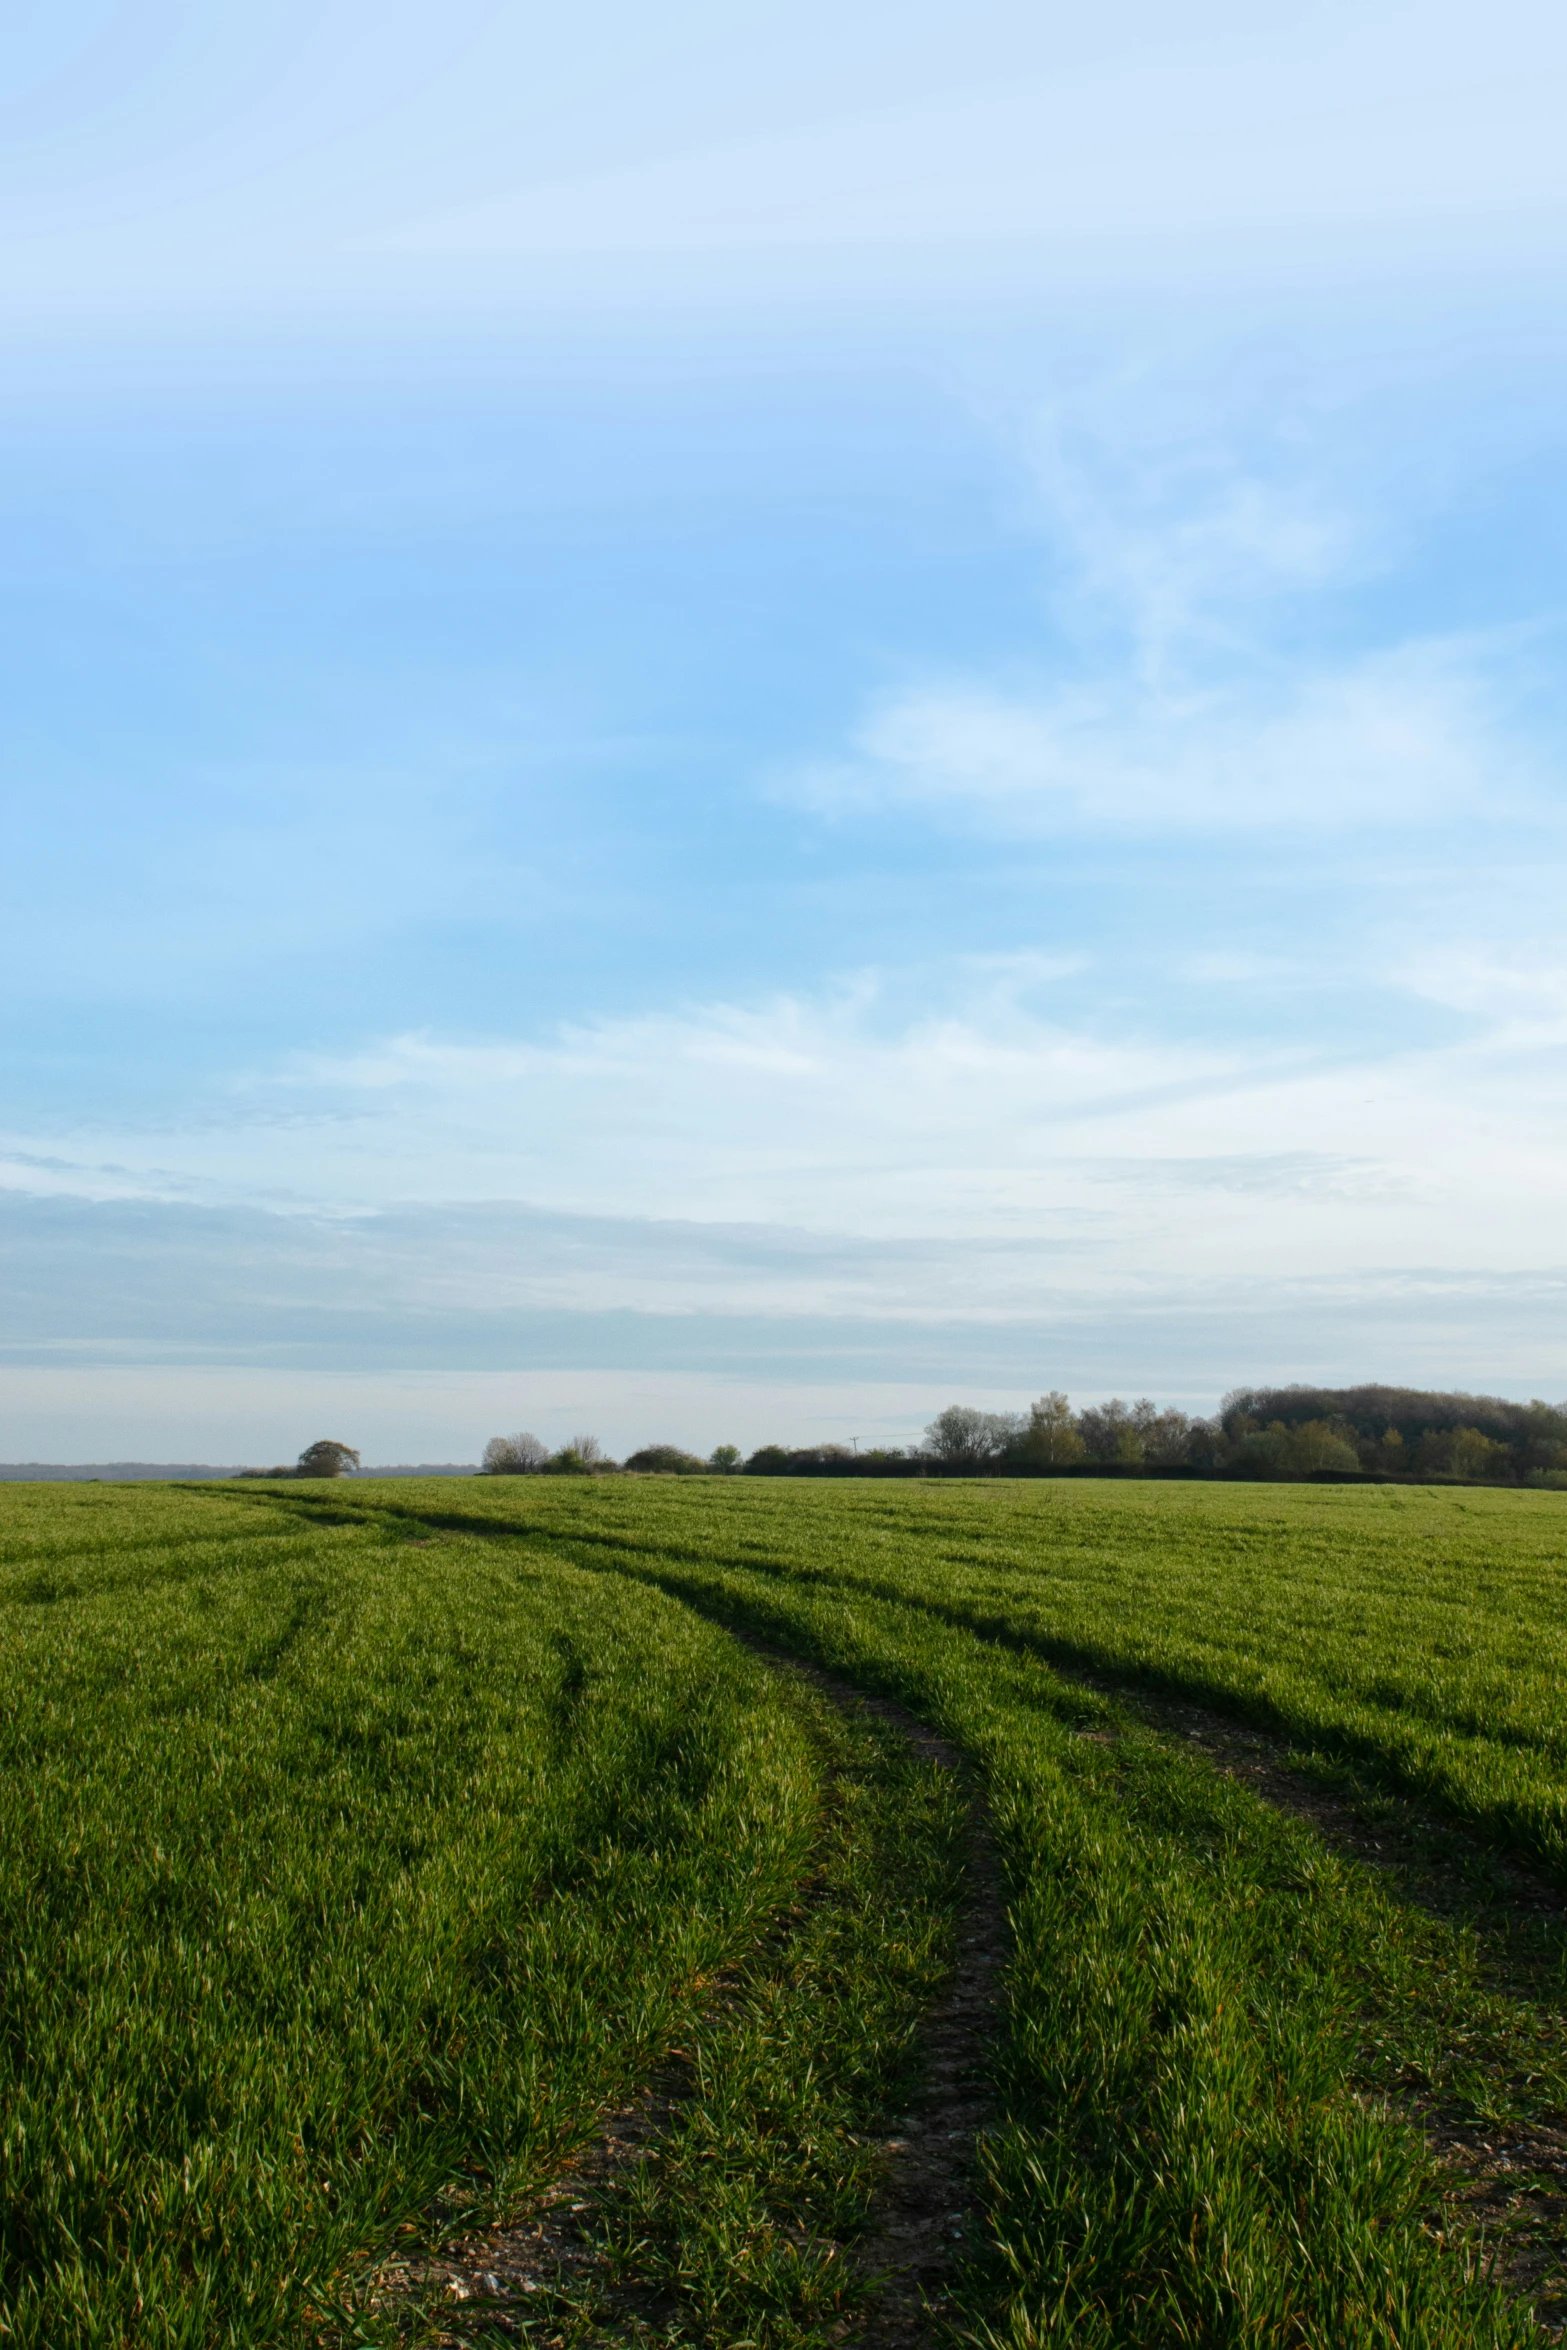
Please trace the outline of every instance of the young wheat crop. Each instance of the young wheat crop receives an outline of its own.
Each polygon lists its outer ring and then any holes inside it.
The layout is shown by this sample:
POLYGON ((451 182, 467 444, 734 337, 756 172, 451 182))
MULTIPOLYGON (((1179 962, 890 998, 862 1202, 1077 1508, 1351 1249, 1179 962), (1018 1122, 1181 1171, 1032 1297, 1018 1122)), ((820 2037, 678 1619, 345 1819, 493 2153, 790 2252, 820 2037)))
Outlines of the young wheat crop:
MULTIPOLYGON (((885 1732, 855 1732, 731 1634, 740 1631, 904 1704, 968 1756, 987 1795, 1009 1890, 1013 1942, 962 2323, 995 2350, 1192 2344, 1273 2350, 1496 2350, 1541 2339, 1527 2306, 1461 2221, 1443 2167, 1457 2142, 1558 2144, 1567 2098, 1560 1907, 1542 1893, 1522 1927, 1486 1869, 1567 1885, 1567 1707, 1562 1694, 1567 1499, 1537 1493, 1008 1483, 875 1485, 657 1480, 9 1491, 0 1581, 6 2038, 0 2089, 6 2179, 3 2324, 24 2345, 310 2341, 344 2326, 397 2231, 469 2225, 518 2206, 679 2037, 692 2078, 636 2180, 606 2199, 603 2274, 660 2296, 635 2327, 712 2345, 826 2343, 864 2300, 845 2262, 876 2190, 865 2138, 911 2055, 919 2011, 939 1981, 962 1876, 956 1801, 885 1732), (1281 1782, 1420 1827, 1428 1874, 1382 1865, 1214 1763, 1160 1699, 1264 1732, 1281 1782)), ((612 2291, 551 2320, 608 2345, 630 2323, 612 2291)), ((1527 2297, 1549 2314, 1554 2286, 1537 2260, 1527 2297)))

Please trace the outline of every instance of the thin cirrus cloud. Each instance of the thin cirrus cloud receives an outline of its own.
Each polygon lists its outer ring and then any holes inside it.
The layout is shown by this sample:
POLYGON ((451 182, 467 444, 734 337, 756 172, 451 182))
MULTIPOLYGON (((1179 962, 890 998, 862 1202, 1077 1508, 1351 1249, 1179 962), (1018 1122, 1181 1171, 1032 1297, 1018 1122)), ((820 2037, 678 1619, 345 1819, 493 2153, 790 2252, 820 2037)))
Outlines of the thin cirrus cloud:
POLYGON ((1249 464, 1244 447, 1162 426, 1143 386, 1107 383, 1019 428, 1034 493, 1034 523, 1055 564, 1053 673, 1025 686, 964 675, 907 684, 878 698, 860 719, 846 754, 793 762, 763 779, 768 796, 828 818, 894 808, 1018 837, 1073 832, 1211 834, 1390 832, 1448 824, 1468 813, 1549 815, 1549 772, 1509 709, 1509 694, 1538 628, 1398 635, 1348 652, 1317 643, 1345 601, 1395 567, 1398 521, 1347 482, 1334 495, 1265 450, 1249 464))
POLYGON ((1071 1242, 1075 1281, 1116 1284, 1157 1263, 1258 1272, 1473 1261, 1477 1223, 1502 1184, 1511 1204, 1507 1231, 1487 1230, 1487 1262, 1554 1258, 1557 1177, 1567 1098, 1546 1054, 1524 1055, 1532 1081, 1520 1091, 1518 1045, 1508 1026, 1479 1023, 1439 1043, 1394 1053, 1178 1048, 1068 1028, 1014 1007, 959 1010, 881 1031, 869 1004, 838 1002, 605 1023, 538 1046, 468 1047, 409 1037, 363 1058, 299 1073, 335 1110, 348 1100, 378 1105, 382 1127, 343 1125, 321 1147, 345 1191, 382 1150, 431 1197, 497 1191, 507 1170, 513 1195, 610 1212, 771 1222, 879 1236, 941 1231, 1071 1242))
POLYGON ((234 1087, 182 1127, 101 1132, 69 1159, 18 1135, 7 1181, 18 1190, 357 1216, 509 1200, 552 1213, 861 1235, 874 1289, 878 1247, 913 1234, 966 1242, 1021 1241, 1046 1252, 1053 1282, 1110 1293, 1161 1268, 1259 1276, 1470 1262, 1481 1230, 1489 1263, 1553 1260, 1559 1161, 1567 1119, 1553 1031, 1520 1033, 1510 1004, 1428 1005, 1447 1022, 1441 1039, 1396 1051, 1308 1045, 1184 1046, 1067 1023, 995 979, 916 1017, 894 1017, 872 980, 821 998, 707 1007, 574 1026, 532 1041, 473 1043, 414 1033, 345 1056, 311 1055, 234 1087), (1505 1228, 1489 1212, 1500 1187, 1510 1202, 1505 1228))
MULTIPOLYGON (((526 1367, 706 1368, 727 1377, 997 1380, 1128 1378, 1192 1397, 1223 1386, 1259 1343, 1284 1374, 1311 1375, 1341 1347, 1374 1339, 1395 1363, 1430 1376, 1445 1345, 1466 1347, 1476 1376, 1503 1377, 1508 1346, 1537 1382, 1567 1376, 1552 1317, 1559 1292, 1559 1170, 1567 1123, 1558 1049, 1516 1029, 1515 1000, 1560 1014, 1559 971, 1490 973, 1479 961, 1442 1045, 1383 1055, 1172 1048, 1075 1029, 1032 1008, 1017 973, 978 973, 944 1011, 898 1020, 870 978, 830 996, 583 1024, 531 1041, 475 1043, 408 1034, 343 1057, 312 1055, 247 1081, 184 1127, 99 1135, 100 1156, 18 1152, 2 1173, 0 1233, 14 1305, 10 1360, 526 1367)), ((1032 974, 1035 993, 1093 974, 1032 974)), ((1440 992, 1443 966, 1405 985, 1440 992)))
POLYGON ((1552 943, 1532 957, 1492 946, 1457 945, 1442 953, 1425 952, 1409 956, 1399 974, 1402 985, 1428 1000, 1471 1017, 1488 1037, 1493 1049, 1525 1050, 1546 1049, 1567 1043, 1567 972, 1552 943))
POLYGON ((805 285, 961 284, 989 254, 1010 279, 1087 278, 1116 263, 1157 279, 1174 250, 1201 264, 1241 252, 1255 271, 1323 249, 1351 268, 1368 245, 1417 242, 1444 269, 1462 251, 1549 241, 1567 203, 1554 94, 1563 38, 1558 16, 1526 0, 1488 11, 1366 0, 1271 22, 1223 0, 1171 12, 1134 0, 1088 12, 991 0, 975 7, 729 8, 682 0, 651 17, 616 0, 565 15, 481 5, 241 9, 196 14, 162 0, 63 6, 19 36, 0 188, 25 198, 29 235, 9 240, 3 268, 13 301, 107 309, 160 296, 212 304, 344 297, 407 309, 457 289, 511 292, 552 273, 632 291, 627 271, 729 288, 797 257, 805 285))
POLYGON ((1162 833, 1387 830, 1447 822, 1476 809, 1521 808, 1539 803, 1535 761, 1510 735, 1489 681, 1467 647, 1422 645, 1375 655, 1337 672, 1280 679, 1266 698, 1252 682, 1149 685, 1125 672, 1022 696, 969 681, 915 689, 876 706, 858 729, 849 758, 805 763, 768 779, 769 794, 826 817, 901 807, 1010 834, 1041 835, 1066 829, 1162 833))

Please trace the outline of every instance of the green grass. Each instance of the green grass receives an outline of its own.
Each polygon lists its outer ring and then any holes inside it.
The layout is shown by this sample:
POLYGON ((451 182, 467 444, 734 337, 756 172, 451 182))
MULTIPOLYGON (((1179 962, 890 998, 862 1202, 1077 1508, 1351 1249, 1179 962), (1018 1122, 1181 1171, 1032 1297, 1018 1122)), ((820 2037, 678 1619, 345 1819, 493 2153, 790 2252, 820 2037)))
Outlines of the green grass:
POLYGON ((713 1482, 696 1495, 665 1488, 464 1496, 463 1508, 614 1577, 638 1577, 900 1697, 983 1765, 1013 1883, 1018 1946, 1003 2074, 1012 2126, 993 2150, 990 2256, 973 2281, 980 2326, 1004 2343, 1510 2343, 1531 2330, 1459 2248, 1434 2243, 1435 2182, 1418 2137, 1381 2101, 1426 2099, 1460 2118, 1559 2117, 1567 2095, 1559 1952, 1545 1979, 1514 1987, 1491 1980, 1474 1933, 1428 1914, 1057 1666, 1186 1689, 1355 1758, 1371 1779, 1436 1795, 1478 1832, 1556 1860, 1559 1558, 1567 1549, 1567 1511, 1549 1496, 1403 1494, 1391 1512, 1376 1491, 956 1486, 752 1491, 713 1482), (1481 1695, 1506 1688, 1509 1738, 1486 1727, 1481 1695), (1497 1799, 1499 1757, 1513 1795, 1497 1799))
POLYGON ((1440 1801, 1496 1839, 1529 1849, 1567 1881, 1567 1496, 1510 1490, 985 1481, 890 1487, 711 1479, 691 1494, 660 1482, 637 1487, 460 1487, 463 1509, 568 1541, 581 1561, 646 1553, 745 1568, 770 1581, 893 1606, 1060 1664, 1199 1697, 1311 1745, 1362 1760, 1384 1780, 1440 1801))
POLYGON ((586 2290, 531 2305, 535 2331, 581 2345, 663 2342, 772 2350, 827 2350, 863 2306, 871 2280, 846 2252, 868 2218, 881 2168, 873 2131, 888 2102, 909 2085, 921 2012, 944 1969, 965 1866, 966 1792, 877 1720, 849 1715, 804 1691, 833 1788, 829 1819, 802 1897, 767 1942, 746 1956, 718 2000, 692 2017, 679 2094, 645 2161, 607 2184, 594 2227, 604 2262, 586 2290))
POLYGON ((28 2345, 247 2342, 296 2336, 331 2278, 439 2192, 504 2202, 545 2178, 606 2098, 636 2079, 666 2042, 691 1988, 724 1964, 793 1887, 816 1833, 820 1771, 799 1719, 753 1660, 658 1594, 470 1542, 411 1548, 401 1528, 301 1523, 278 1509, 141 1493, 26 1502, 0 1592, 0 1864, 6 2036, 0 2059, 0 2160, 4 2166, 5 2339, 28 2345))
POLYGON ((997 2077, 1005 2121, 986 2147, 985 2236, 965 2285, 971 2333, 1003 2346, 1499 2346, 1538 2336, 1441 2215, 1419 2117, 1534 2127, 1567 2109, 1559 1926, 1538 1923, 1524 1945, 1466 1907, 1463 1836, 1567 1879, 1567 1702, 1563 1695, 1567 1496, 1497 1491, 1038 1483, 856 1485, 719 1479, 7 1493, 0 1593, 6 1997, 4 2323, 26 2344, 302 2340, 329 2287, 438 2195, 492 2209, 523 2195, 680 2030, 701 2035, 697 2080, 624 2223, 622 2265, 676 2294, 679 2335, 713 2344, 810 2339, 853 2303, 801 2250, 851 2238, 872 2177, 855 2139, 891 2081, 939 1962, 951 1894, 952 1823, 882 1759, 847 1837, 823 1720, 722 1629, 740 1626, 907 1704, 972 1756, 988 1792, 1012 1898, 1015 1947, 997 2077), (1452 1844, 1452 1903, 1343 1853, 1152 1726, 1116 1690, 1173 1690, 1271 1730, 1307 1771, 1425 1807, 1452 1844), (785 1965, 768 1930, 813 1867, 839 1889, 785 1965), (907 1880, 914 1906, 898 1924, 872 1889, 907 1880), (744 1995, 713 2009, 703 1989, 726 1966, 744 1995))

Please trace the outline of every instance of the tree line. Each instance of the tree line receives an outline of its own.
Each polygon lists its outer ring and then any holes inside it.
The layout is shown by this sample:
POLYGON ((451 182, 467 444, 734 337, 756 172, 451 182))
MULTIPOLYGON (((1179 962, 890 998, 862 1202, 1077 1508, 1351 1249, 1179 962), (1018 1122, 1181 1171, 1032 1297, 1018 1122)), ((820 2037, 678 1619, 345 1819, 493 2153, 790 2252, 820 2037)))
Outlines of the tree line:
POLYGON ((1370 1384, 1340 1390, 1301 1385, 1233 1389, 1210 1419, 1119 1397, 1074 1411, 1068 1395, 1052 1390, 1020 1413, 991 1413, 955 1404, 936 1415, 918 1446, 867 1449, 832 1443, 811 1447, 762 1446, 744 1458, 736 1445, 720 1445, 705 1459, 671 1444, 648 1445, 616 1464, 591 1435, 579 1435, 554 1451, 528 1432, 489 1441, 482 1460, 483 1474, 726 1474, 818 1476, 1161 1476, 1275 1480, 1464 1482, 1567 1487, 1567 1406, 1370 1384))

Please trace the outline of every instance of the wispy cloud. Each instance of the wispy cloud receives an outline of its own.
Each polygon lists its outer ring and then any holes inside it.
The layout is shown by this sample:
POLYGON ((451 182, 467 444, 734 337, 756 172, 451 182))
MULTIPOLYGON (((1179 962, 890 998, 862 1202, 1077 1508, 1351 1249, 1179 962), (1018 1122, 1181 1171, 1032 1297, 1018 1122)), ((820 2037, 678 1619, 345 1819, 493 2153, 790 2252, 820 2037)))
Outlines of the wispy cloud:
POLYGON ((943 1301, 1121 1296, 1172 1277, 1280 1279, 1402 1267, 1522 1266, 1555 1260, 1567 1103, 1556 1025, 1521 1029, 1505 996, 1490 1013, 1453 1012, 1446 1037, 1393 1051, 1187 1045, 1107 1019, 1096 1031, 1019 987, 1016 972, 967 969, 923 1014, 898 1016, 871 974, 832 993, 572 1025, 532 1039, 472 1041, 412 1032, 344 1056, 304 1056, 233 1086, 224 1120, 212 1102, 180 1128, 84 1137, 77 1155, 18 1135, 9 1180, 18 1191, 126 1196, 140 1175, 144 1197, 260 1204, 353 1218, 531 1202, 530 1213, 657 1222, 667 1229, 651 1257, 581 1256, 559 1227, 520 1256, 530 1300, 579 1307, 686 1300, 779 1311, 786 1293, 833 1311, 943 1301), (715 1241, 697 1268, 681 1231, 784 1229, 816 1238, 764 1250, 770 1272, 715 1241))
POLYGON ((23 32, 4 156, 8 216, 24 224, 1 256, 9 307, 145 317, 152 302, 210 311, 367 305, 403 316, 459 293, 510 307, 521 275, 536 295, 690 298, 693 287, 743 299, 786 283, 885 301, 890 279, 923 301, 991 272, 1013 286, 1046 280, 1102 288, 1108 267, 1156 287, 1178 254, 1182 289, 1217 262, 1274 282, 1319 255, 1341 271, 1373 255, 1451 278, 1456 257, 1548 249, 1565 204, 1556 96, 1563 32, 1537 0, 1503 0, 1489 11, 1330 1, 1295 19, 1194 0, 1178 18, 1147 0, 1076 14, 987 0, 958 12, 866 0, 854 11, 807 0, 784 14, 675 0, 652 16, 621 1, 551 17, 458 0, 441 10, 343 0, 328 10, 289 4, 182 23, 177 8, 104 11, 55 35, 23 32))
POLYGON ((1123 364, 1020 414, 1010 429, 1032 490, 1034 519, 1060 571, 1052 615, 1065 643, 1090 651, 1108 640, 1144 686, 1178 688, 1209 662, 1242 667, 1260 660, 1267 676, 1278 670, 1265 648, 1268 619, 1330 589, 1339 591, 1384 569, 1390 554, 1386 524, 1325 467, 1309 433, 1293 430, 1289 406, 1260 402, 1256 385, 1216 395, 1209 366, 1193 384, 1177 353, 1165 351, 1156 363, 1123 364))
POLYGON ((1183 436, 1141 380, 1109 382, 1016 427, 1035 484, 1037 529, 1057 582, 1033 677, 948 674, 906 684, 870 704, 844 751, 777 769, 763 785, 769 795, 828 817, 892 809, 1016 838, 1062 833, 1264 835, 1411 832, 1487 811, 1542 814, 1550 789, 1541 761, 1509 707, 1507 678, 1518 648, 1510 634, 1410 634, 1344 651, 1330 616, 1391 561, 1389 525, 1348 493, 1316 480, 1304 456, 1244 417, 1183 436))
POLYGON ((1406 958, 1399 970, 1399 981, 1415 995, 1465 1014, 1472 1020, 1484 1051, 1540 1049, 1567 1043, 1567 967, 1552 941, 1532 953, 1524 949, 1501 950, 1493 943, 1459 942, 1436 954, 1429 949, 1406 958))
POLYGON ((847 759, 809 764, 775 781, 775 793, 823 815, 898 807, 1025 837, 1068 831, 1235 834, 1404 830, 1531 798, 1532 764, 1505 729, 1469 647, 1436 644, 1403 648, 1333 671, 1275 679, 1272 692, 1186 676, 1154 684, 1122 671, 1022 695, 971 682, 932 686, 891 699, 869 714, 847 759))

